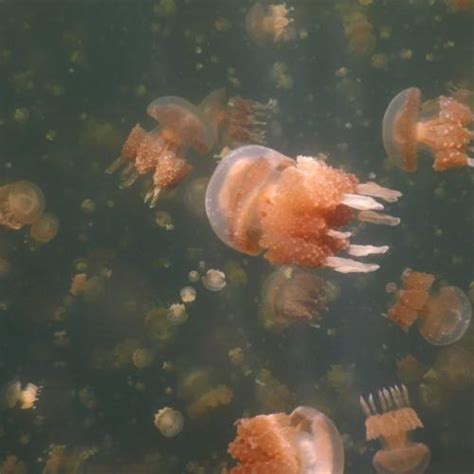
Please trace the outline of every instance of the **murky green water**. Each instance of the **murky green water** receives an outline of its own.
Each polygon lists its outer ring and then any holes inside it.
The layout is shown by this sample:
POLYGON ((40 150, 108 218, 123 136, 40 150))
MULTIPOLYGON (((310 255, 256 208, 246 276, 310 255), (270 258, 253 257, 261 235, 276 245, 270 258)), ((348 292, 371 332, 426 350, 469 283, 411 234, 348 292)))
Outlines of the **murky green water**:
POLYGON ((380 444, 367 441, 358 397, 401 382, 407 384, 412 405, 425 426, 413 436, 429 446, 433 457, 426 473, 467 474, 474 471, 473 368, 474 361, 472 329, 448 350, 461 350, 463 359, 441 374, 440 364, 450 353, 423 340, 415 328, 406 334, 381 316, 391 303, 385 284, 398 282, 405 267, 435 274, 438 284, 447 282, 473 294, 473 170, 466 167, 436 174, 425 154, 415 175, 406 173, 388 164, 381 140, 381 121, 387 104, 398 91, 414 85, 422 89, 423 101, 473 87, 473 2, 431 0, 337 1, 299 0, 291 2, 296 38, 259 47, 247 37, 244 18, 252 3, 244 0, 106 0, 66 1, 1 0, 0 5, 0 185, 27 179, 43 189, 47 210, 59 217, 59 235, 46 245, 34 245, 26 230, 0 229, 0 258, 9 267, 0 280, 0 385, 4 387, 0 429, 0 473, 216 473, 235 464, 225 451, 235 436, 234 422, 243 416, 292 411, 297 405, 311 405, 330 416, 345 439, 345 473, 362 474, 373 472, 371 461, 380 444), (200 158, 191 152, 192 174, 151 211, 143 203, 139 185, 121 191, 118 174, 107 175, 104 170, 118 155, 128 132, 138 121, 149 130, 154 123, 146 114, 147 104, 157 96, 177 95, 198 104, 209 92, 223 86, 230 94, 264 102, 275 97, 279 107, 267 126, 267 145, 289 156, 327 153, 331 165, 403 192, 402 200, 388 207, 403 222, 397 227, 353 225, 357 243, 391 246, 389 252, 374 259, 382 266, 376 273, 343 275, 326 269, 314 272, 338 288, 338 295, 316 325, 294 324, 277 333, 264 329, 259 318, 262 282, 273 270, 263 257, 244 256, 224 246, 213 233, 204 214, 203 193, 190 194, 194 180, 211 176, 219 148, 200 158), (15 380, 43 387, 34 410, 8 407, 7 390, 15 380), (184 413, 184 430, 174 438, 165 438, 154 425, 154 414, 166 405, 184 413), (191 285, 198 291, 195 302, 186 304, 187 322, 172 327, 166 317, 170 304, 180 303, 180 289, 191 285), (214 268, 226 272, 227 285, 220 293, 207 291, 200 281, 189 281, 189 272, 214 268), (69 292, 74 275, 87 274, 86 292, 69 292), (420 370, 402 372, 399 361, 409 355, 417 359, 420 370), (347 21, 358 14, 368 22, 350 36, 347 21))

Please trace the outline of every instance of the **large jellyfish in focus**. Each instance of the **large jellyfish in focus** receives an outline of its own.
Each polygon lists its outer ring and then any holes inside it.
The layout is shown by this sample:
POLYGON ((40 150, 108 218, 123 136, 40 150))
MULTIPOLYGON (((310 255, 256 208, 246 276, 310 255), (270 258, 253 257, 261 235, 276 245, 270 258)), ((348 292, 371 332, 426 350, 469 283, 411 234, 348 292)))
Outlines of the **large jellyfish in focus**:
POLYGON ((392 203, 402 196, 400 192, 381 187, 374 182, 360 183, 356 177, 329 166, 324 160, 307 157, 298 157, 296 161, 269 148, 254 145, 241 147, 235 150, 223 159, 214 172, 206 190, 206 211, 213 230, 224 243, 238 251, 251 255, 257 255, 264 252, 267 259, 273 264, 295 264, 308 267, 328 266, 339 272, 369 272, 379 269, 378 265, 335 256, 344 250, 351 256, 364 257, 368 255, 385 253, 389 246, 354 245, 348 240, 352 233, 340 230, 353 220, 355 210, 361 210, 359 219, 380 224, 397 225, 400 219, 376 212, 383 209, 383 205, 370 196, 375 196, 392 203))
POLYGON ((307 474, 342 474, 344 469, 344 450, 341 437, 336 427, 330 419, 322 413, 310 407, 300 406, 289 415, 282 413, 263 415, 242 419, 237 422, 237 438, 229 444, 229 454, 240 463, 230 470, 230 474, 243 474, 247 473, 260 474, 307 474))

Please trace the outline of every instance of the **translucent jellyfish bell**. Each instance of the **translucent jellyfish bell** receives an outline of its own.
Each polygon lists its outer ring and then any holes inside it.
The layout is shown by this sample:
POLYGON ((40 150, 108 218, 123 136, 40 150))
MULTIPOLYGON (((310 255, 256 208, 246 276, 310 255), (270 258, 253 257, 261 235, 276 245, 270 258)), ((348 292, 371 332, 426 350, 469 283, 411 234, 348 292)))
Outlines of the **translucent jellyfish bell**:
POLYGON ((418 120, 420 104, 421 104, 421 92, 417 87, 412 87, 402 91, 393 98, 386 109, 383 119, 382 128, 382 136, 385 149, 391 160, 398 166, 404 170, 409 172, 416 171, 417 165, 418 144, 416 138, 416 124, 418 120))
POLYGON ((59 221, 56 216, 50 213, 45 213, 41 216, 31 225, 29 233, 31 239, 35 242, 39 244, 44 244, 55 238, 59 229, 59 221))
POLYGON ((182 98, 174 96, 165 96, 154 100, 147 106, 147 114, 158 122, 162 127, 173 131, 184 142, 189 143, 196 152, 203 154, 209 152, 214 143, 214 139, 213 132, 205 120, 200 110, 188 101, 182 98))
POLYGON ((40 217, 44 210, 45 205, 45 201, 43 193, 35 184, 27 181, 19 181, 0 188, 0 223, 13 229, 19 229, 24 225, 33 223, 40 217))
POLYGON ((469 326, 472 316, 472 306, 466 294, 459 288, 452 286, 441 287, 439 292, 428 300, 423 316, 418 319, 418 325, 419 331, 423 338, 432 344, 442 346, 451 344, 461 339, 469 326))
POLYGON ((261 250, 255 241, 260 232, 259 226, 256 220, 254 204, 259 190, 269 183, 277 178, 279 170, 293 164, 293 160, 275 151, 265 147, 253 145, 238 148, 219 163, 210 180, 206 192, 206 212, 212 228, 216 234, 226 245, 244 253, 255 255, 259 254, 261 250), (261 160, 261 165, 255 166, 255 159, 261 160))
POLYGON ((181 412, 169 407, 164 407, 159 410, 155 415, 154 420, 155 425, 162 435, 168 438, 174 437, 178 435, 182 431, 184 424, 184 418, 181 412))

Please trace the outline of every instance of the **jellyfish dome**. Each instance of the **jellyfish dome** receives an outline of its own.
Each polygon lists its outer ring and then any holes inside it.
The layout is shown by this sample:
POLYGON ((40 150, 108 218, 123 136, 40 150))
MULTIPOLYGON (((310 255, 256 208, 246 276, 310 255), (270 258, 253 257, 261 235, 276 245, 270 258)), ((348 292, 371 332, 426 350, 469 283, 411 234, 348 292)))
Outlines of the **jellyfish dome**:
POLYGON ((230 474, 242 474, 246 473, 261 474, 273 473, 278 474, 342 474, 344 469, 344 451, 341 437, 336 427, 330 419, 322 413, 310 407, 300 406, 289 415, 282 413, 263 415, 239 420, 237 424, 237 438, 229 444, 228 452, 239 464, 230 470, 230 474))
POLYGON ((225 157, 216 168, 209 182, 206 192, 206 212, 212 228, 218 237, 231 248, 249 255, 263 254, 272 264, 293 264, 309 267, 328 266, 339 272, 369 272, 379 269, 378 265, 334 256, 343 251, 353 256, 364 257, 368 255, 385 253, 389 246, 354 245, 349 242, 350 232, 340 231, 353 220, 355 211, 372 211, 371 222, 393 225, 395 218, 375 212, 385 207, 371 196, 378 197, 389 202, 395 201, 401 196, 400 192, 381 187, 374 182, 360 183, 356 177, 328 165, 324 160, 307 157, 299 157, 295 160, 267 147, 252 145, 238 148, 225 157))
POLYGON ((385 112, 382 127, 382 136, 385 149, 390 159, 403 170, 410 172, 416 171, 419 150, 421 146, 432 154, 434 162, 432 167, 437 171, 444 171, 451 168, 466 166, 474 167, 474 159, 467 155, 469 145, 472 139, 472 133, 468 127, 474 122, 474 114, 468 106, 460 103, 453 98, 441 96, 437 99, 438 103, 438 111, 425 118, 420 118, 421 92, 417 87, 411 87, 400 92, 390 102, 385 112))

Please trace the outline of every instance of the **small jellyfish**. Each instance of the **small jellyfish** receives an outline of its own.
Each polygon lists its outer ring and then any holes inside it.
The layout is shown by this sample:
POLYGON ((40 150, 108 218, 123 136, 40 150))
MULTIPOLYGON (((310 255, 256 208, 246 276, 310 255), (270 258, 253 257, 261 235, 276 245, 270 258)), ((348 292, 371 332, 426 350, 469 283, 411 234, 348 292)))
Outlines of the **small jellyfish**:
POLYGON ((377 407, 373 395, 369 395, 368 399, 360 398, 361 407, 366 417, 366 437, 368 441, 382 437, 383 447, 374 455, 373 464, 378 474, 424 473, 430 461, 430 450, 425 444, 417 442, 411 442, 409 438, 409 432, 424 426, 411 406, 407 389, 403 384, 401 387, 394 386, 389 389, 383 389, 378 391, 379 410, 377 407))
POLYGON ((219 270, 214 269, 210 269, 206 271, 206 275, 201 278, 203 283, 204 287, 210 291, 219 291, 223 289, 226 285, 226 278, 225 273, 219 270))
POLYGON ((181 412, 169 407, 163 407, 155 414, 154 419, 154 423, 156 427, 160 432, 164 436, 168 438, 174 437, 181 433, 184 423, 184 418, 181 412))
POLYGON ((183 287, 180 291, 180 296, 183 303, 191 303, 195 301, 196 297, 196 289, 190 286, 185 286, 187 287, 183 287))
POLYGON ((11 229, 16 230, 20 229, 25 225, 32 224, 41 216, 44 210, 45 202, 44 196, 41 190, 33 183, 26 181, 19 181, 0 188, 0 224, 11 229))
POLYGON ((395 303, 388 309, 387 318, 396 324, 406 332, 416 321, 420 335, 429 343, 441 346, 451 344, 459 340, 464 334, 469 326, 472 316, 472 307, 467 295, 457 287, 449 286, 442 286, 437 292, 429 293, 435 279, 433 275, 414 271, 406 268, 402 276, 403 289, 398 290, 395 294, 395 303))
POLYGON ((106 170, 111 174, 123 166, 121 187, 131 187, 139 177, 153 172, 153 181, 145 195, 145 200, 151 207, 155 206, 162 190, 176 187, 190 172, 191 166, 185 158, 189 147, 201 155, 208 153, 214 145, 215 138, 211 128, 200 110, 188 101, 178 97, 170 96, 155 99, 147 107, 147 114, 159 123, 156 128, 148 132, 138 125, 133 128, 122 148, 121 154, 106 170))
POLYGON ((242 419, 237 422, 237 436, 229 445, 228 451, 239 464, 230 470, 230 474, 242 474, 246 473, 261 474, 273 473, 278 474, 342 474, 344 470, 344 450, 341 436, 332 421, 322 413, 310 407, 300 406, 289 415, 282 413, 263 415, 242 419))
MULTIPOLYGON (((354 245, 349 242, 350 232, 339 230, 351 222, 354 216, 354 210, 381 210, 384 206, 371 196, 378 197, 389 202, 394 202, 401 196, 400 192, 381 187, 374 182, 360 183, 356 177, 329 166, 324 160, 307 157, 299 157, 294 160, 266 147, 253 145, 238 148, 224 158, 213 173, 206 192, 206 212, 212 228, 218 237, 231 248, 250 255, 257 255, 264 252, 267 259, 274 264, 294 264, 310 267, 328 266, 339 272, 370 272, 379 269, 378 265, 335 256, 338 252, 345 251, 350 255, 362 257, 372 254, 384 254, 389 246, 354 245)), ((386 216, 382 216, 380 223, 386 223, 386 216)))
POLYGON ((132 355, 132 361, 134 366, 139 369, 144 369, 150 367, 153 363, 155 359, 155 354, 151 349, 145 348, 139 348, 134 351, 132 355))
POLYGON ((24 389, 19 381, 15 381, 6 385, 5 389, 3 391, 4 402, 8 408, 13 408, 18 405, 20 409, 26 410, 34 408, 41 392, 41 387, 38 386, 32 383, 28 383, 24 389))
POLYGON ((181 303, 175 303, 170 305, 167 316, 168 321, 175 325, 180 325, 186 322, 188 318, 188 314, 186 310, 186 306, 181 303))
POLYGON ((247 34, 256 45, 262 46, 268 43, 276 43, 289 41, 295 37, 295 32, 291 25, 293 21, 289 16, 290 10, 285 4, 273 4, 267 5, 257 2, 247 12, 245 21, 247 34))
POLYGON ((59 228, 59 221, 56 216, 52 214, 47 212, 40 216, 31 226, 29 230, 29 235, 33 242, 40 244, 45 244, 55 238, 58 232, 59 228))
POLYGON ((305 322, 309 324, 317 324, 322 312, 326 311, 329 302, 334 299, 337 290, 332 284, 309 272, 299 268, 283 266, 271 273, 266 279, 263 286, 262 295, 261 319, 265 327, 269 329, 282 329, 295 322, 305 322))
POLYGON ((434 171, 444 171, 451 168, 466 166, 474 167, 474 158, 468 157, 467 152, 469 144, 473 138, 473 134, 468 127, 474 120, 474 114, 468 106, 460 103, 450 97, 441 96, 437 99, 438 105, 437 110, 430 117, 420 119, 421 91, 415 86, 402 91, 392 99, 385 112, 382 127, 382 136, 385 149, 390 159, 404 171, 413 172, 417 169, 418 152, 420 146, 428 150, 433 156, 434 161, 433 165, 434 171))

